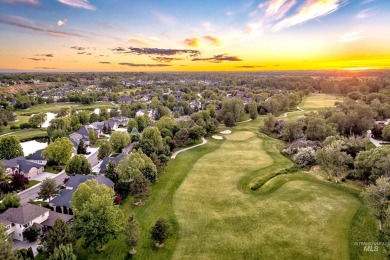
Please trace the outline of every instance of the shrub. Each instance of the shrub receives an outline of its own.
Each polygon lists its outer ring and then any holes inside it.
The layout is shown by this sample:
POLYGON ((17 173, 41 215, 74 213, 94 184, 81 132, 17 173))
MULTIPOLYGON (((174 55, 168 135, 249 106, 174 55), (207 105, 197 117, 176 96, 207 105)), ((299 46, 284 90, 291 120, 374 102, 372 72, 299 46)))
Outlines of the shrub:
POLYGON ((163 244, 170 234, 169 231, 169 226, 166 220, 165 220, 161 218, 155 224, 151 231, 151 239, 155 241, 159 244, 163 244))
POLYGON ((40 233, 40 229, 33 226, 31 227, 30 227, 24 230, 23 234, 29 242, 35 242, 38 237, 39 233, 40 233))
POLYGON ((115 199, 114 203, 118 205, 120 204, 122 200, 122 196, 119 194, 117 194, 115 198, 115 199))
POLYGON ((305 147, 307 148, 299 148, 296 154, 292 158, 294 162, 300 166, 309 165, 316 161, 315 151, 314 149, 310 147, 305 147))
POLYGON ((10 130, 15 130, 19 129, 19 126, 15 125, 11 125, 10 128, 10 130))
POLYGON ((27 123, 23 123, 19 125, 19 128, 22 129, 27 129, 32 127, 31 124, 27 123))
POLYGON ((320 147, 320 143, 318 141, 314 141, 302 139, 300 139, 291 143, 287 148, 283 150, 283 154, 284 153, 288 155, 292 155, 298 152, 299 149, 304 148, 310 147, 314 149, 315 150, 320 147))

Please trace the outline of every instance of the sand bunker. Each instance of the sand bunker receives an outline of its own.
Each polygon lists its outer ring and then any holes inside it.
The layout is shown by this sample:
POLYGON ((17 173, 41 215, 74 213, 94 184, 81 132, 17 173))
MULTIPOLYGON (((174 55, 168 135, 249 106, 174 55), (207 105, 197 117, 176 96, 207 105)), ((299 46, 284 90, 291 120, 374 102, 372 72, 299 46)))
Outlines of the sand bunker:
POLYGON ((227 135, 232 133, 232 131, 230 130, 226 130, 222 131, 219 133, 223 134, 227 135))
POLYGON ((224 139, 223 138, 223 137, 219 135, 213 135, 212 138, 220 140, 224 139))

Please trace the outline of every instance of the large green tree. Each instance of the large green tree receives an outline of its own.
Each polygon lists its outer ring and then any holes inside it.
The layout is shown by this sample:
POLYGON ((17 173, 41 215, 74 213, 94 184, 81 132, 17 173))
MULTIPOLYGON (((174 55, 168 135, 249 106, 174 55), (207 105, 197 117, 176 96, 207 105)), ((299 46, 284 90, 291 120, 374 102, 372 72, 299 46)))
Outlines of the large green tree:
POLYGON ((265 116, 265 117, 263 121, 263 126, 262 128, 263 132, 268 133, 268 134, 273 132, 274 130, 275 125, 277 121, 277 119, 273 114, 269 113, 265 116))
POLYGON ((110 141, 112 149, 116 152, 121 152, 123 148, 127 146, 130 142, 131 141, 130 138, 129 134, 126 132, 113 132, 111 136, 110 141))
POLYGON ((281 136, 283 140, 288 141, 290 142, 298 139, 303 137, 303 126, 304 126, 302 122, 298 120, 286 120, 284 124, 283 128, 281 131, 281 136))
POLYGON ((21 206, 20 198, 18 194, 15 192, 11 193, 9 193, 5 195, 2 199, 2 201, 0 204, 0 213, 8 209, 9 208, 17 208, 21 206))
POLYGON ((111 152, 112 154, 112 149, 111 144, 108 140, 104 140, 101 144, 98 151, 98 159, 101 160, 106 157, 110 156, 111 152))
POLYGON ((112 237, 116 236, 122 231, 124 222, 124 216, 122 211, 118 205, 114 205, 115 192, 112 189, 102 184, 98 184, 97 180, 89 180, 79 185, 72 198, 71 205, 75 214, 75 219, 74 228, 79 234, 85 237, 85 245, 94 247, 98 246, 102 248, 104 244, 112 237))
POLYGON ((115 183, 116 185, 119 182, 120 178, 120 177, 117 170, 116 171, 117 164, 113 161, 110 160, 106 166, 106 169, 105 176, 115 183))
POLYGON ((131 248, 130 251, 129 249, 130 254, 134 254, 137 252, 135 248, 137 246, 139 239, 140 234, 138 224, 134 218, 133 214, 128 220, 127 223, 125 230, 125 234, 126 242, 127 246, 131 248))
POLYGON ((4 226, 2 225, 0 225, 0 259, 5 260, 15 260, 17 259, 13 251, 13 241, 11 237, 6 233, 6 230, 4 226))
POLYGON ((139 199, 138 205, 143 205, 142 199, 145 198, 150 195, 150 181, 144 177, 145 176, 141 174, 136 176, 135 176, 133 181, 131 182, 130 187, 131 191, 135 198, 139 199))
POLYGON ((305 134, 308 140, 317 140, 322 141, 328 136, 334 135, 336 134, 336 130, 332 125, 332 124, 327 123, 325 119, 320 116, 320 115, 312 113, 305 117, 306 125, 305 134))
POLYGON ((133 152, 127 156, 121 161, 119 163, 117 167, 117 171, 119 175, 120 182, 128 183, 134 180, 135 177, 142 174, 146 178, 150 180, 148 181, 154 182, 157 177, 157 170, 156 166, 151 159, 147 156, 139 149, 139 150, 133 152))
POLYGON ((337 140, 329 144, 318 150, 317 149, 316 158, 317 162, 325 172, 329 175, 334 177, 336 183, 340 181, 346 174, 348 170, 348 164, 353 163, 353 158, 348 154, 344 150, 344 146, 340 140, 337 140))
POLYGON ((73 237, 70 229, 68 225, 61 218, 57 218, 54 223, 54 225, 52 229, 50 229, 46 239, 47 247, 48 252, 54 252, 55 248, 59 248, 62 244, 63 245, 69 244, 73 242, 73 237))
POLYGON ((383 146, 379 147, 365 151, 360 152, 356 157, 354 163, 355 169, 354 173, 357 177, 374 182, 378 177, 383 176, 390 177, 390 146, 383 146))
POLYGON ((41 128, 43 123, 46 121, 47 115, 46 113, 38 113, 40 114, 35 114, 30 117, 29 119, 29 123, 33 125, 37 126, 41 128))
POLYGON ((55 141, 51 143, 43 150, 42 155, 45 159, 58 163, 60 165, 61 163, 66 164, 70 160, 74 147, 72 143, 69 139, 65 137, 62 137, 55 140, 55 141))
POLYGON ((383 140, 388 141, 390 141, 390 125, 386 125, 383 129, 382 132, 382 136, 383 140))
POLYGON ((40 189, 38 196, 39 198, 44 200, 45 201, 49 199, 56 194, 57 190, 57 185, 55 180, 50 178, 46 178, 41 182, 40 189))
POLYGON ((91 173, 92 171, 91 165, 86 157, 82 155, 75 155, 70 159, 65 168, 65 172, 69 175, 82 174, 87 175, 91 173))
POLYGON ((390 187, 390 179, 387 177, 381 177, 376 180, 375 184, 369 185, 362 194, 363 197, 368 206, 370 207, 377 219, 378 217, 380 230, 382 230, 382 225, 386 217, 386 211, 389 207, 390 187))
POLYGON ((257 112, 258 104, 256 102, 252 102, 248 104, 248 112, 250 116, 251 119, 256 119, 258 115, 258 110, 257 112))
POLYGON ((59 247, 55 248, 53 253, 49 256, 49 260, 76 260, 77 258, 78 257, 74 254, 72 244, 69 244, 65 245, 61 244, 59 247))
POLYGON ((89 139, 90 145, 95 145, 97 141, 98 137, 98 133, 92 129, 89 129, 88 132, 89 139))
POLYGON ((220 114, 220 119, 223 120, 226 126, 231 126, 235 125, 236 122, 238 122, 245 112, 244 105, 242 101, 242 100, 235 98, 231 99, 227 99, 222 102, 222 106, 220 114))
POLYGON ((23 156, 24 155, 22 147, 18 138, 14 135, 8 135, 0 138, 0 159, 4 159, 8 160, 19 156, 23 156))

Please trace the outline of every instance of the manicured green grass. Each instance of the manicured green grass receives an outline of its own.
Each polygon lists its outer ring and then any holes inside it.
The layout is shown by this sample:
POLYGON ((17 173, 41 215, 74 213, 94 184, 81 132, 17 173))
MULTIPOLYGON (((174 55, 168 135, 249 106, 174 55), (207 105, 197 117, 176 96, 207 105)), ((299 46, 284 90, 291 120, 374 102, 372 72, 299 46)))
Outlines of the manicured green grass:
MULTIPOLYGON (((351 255, 359 256, 363 251, 351 246, 352 230, 359 224, 354 220, 359 209, 369 226, 359 226, 360 232, 375 241, 376 228, 373 219, 362 206, 357 192, 353 192, 342 186, 320 181, 305 172, 280 175, 270 180, 258 191, 250 192, 251 175, 264 176, 272 170, 281 170, 292 163, 284 157, 275 156, 278 145, 264 136, 257 137, 253 132, 235 130, 219 148, 198 160, 174 196, 173 204, 180 228, 179 238, 173 259, 191 258, 196 259, 346 259, 351 255)), ((377 258, 382 255, 371 253, 368 257, 377 258)))
POLYGON ((88 104, 66 103, 43 104, 42 104, 34 106, 27 110, 19 110, 15 111, 18 116, 21 115, 30 116, 30 115, 42 112, 44 113, 48 112, 57 113, 59 112, 61 108, 73 108, 77 110, 92 110, 96 108, 112 108, 116 106, 109 102, 96 102, 98 103, 88 104))
POLYGON ((279 152, 284 143, 258 132, 264 118, 259 118, 250 122, 241 124, 233 128, 220 127, 217 131, 230 129, 234 132, 230 135, 226 135, 224 140, 209 139, 207 144, 180 154, 169 162, 164 172, 152 187, 153 191, 143 207, 133 206, 134 199, 129 197, 120 205, 127 217, 133 213, 141 228, 141 237, 136 255, 130 257, 122 235, 108 243, 102 252, 83 249, 79 240, 76 247, 79 259, 180 259, 184 258, 201 259, 384 259, 383 252, 366 252, 354 243, 364 241, 373 242, 378 241, 377 222, 362 202, 359 194, 362 187, 348 182, 344 184, 334 184, 319 174, 301 171, 279 175, 266 181, 258 190, 253 191, 249 188, 263 177, 293 166, 292 162, 279 152), (159 217, 163 217, 169 221, 172 235, 166 242, 164 248, 158 250, 150 240, 150 229, 159 217))
MULTIPOLYGON (((333 107, 336 101, 342 101, 342 97, 340 96, 325 94, 311 94, 302 101, 299 105, 300 108, 304 110, 305 111, 295 110, 297 111, 288 112, 287 114, 287 118, 296 118, 301 116, 305 114, 304 113, 312 111, 317 111, 320 109, 327 107, 333 107)), ((284 112, 280 117, 284 117, 284 112)))
POLYGON ((34 180, 30 180, 29 182, 25 187, 25 189, 27 189, 41 182, 34 180))
POLYGON ((28 140, 36 138, 45 137, 47 137, 47 133, 45 129, 28 129, 30 130, 25 130, 11 134, 18 137, 20 141, 28 140))
POLYGON ((325 107, 333 107, 335 102, 340 101, 342 101, 342 97, 328 94, 313 94, 304 99, 303 101, 300 105, 299 107, 305 110, 306 109, 308 110, 313 109, 317 109, 325 107))
MULTIPOLYGON (((151 195, 146 201, 145 206, 139 207, 133 205, 134 199, 130 197, 123 201, 121 206, 127 218, 133 213, 141 228, 141 237, 137 250, 137 254, 133 256, 133 259, 171 259, 177 242, 179 238, 179 229, 174 212, 172 203, 173 195, 185 178, 195 162, 200 158, 218 148, 223 141, 210 139, 207 145, 197 147, 191 150, 191 152, 185 152, 178 155, 176 159, 170 160, 164 172, 160 175, 158 181, 151 186, 153 191, 151 195), (165 244, 165 248, 157 249, 150 241, 150 229, 160 217, 167 219, 170 225, 170 230, 172 234, 165 244)), ((78 259, 126 259, 128 257, 128 250, 125 244, 123 235, 116 239, 112 240, 105 246, 105 250, 101 252, 81 248, 82 240, 78 241, 76 248, 78 251, 78 259)))

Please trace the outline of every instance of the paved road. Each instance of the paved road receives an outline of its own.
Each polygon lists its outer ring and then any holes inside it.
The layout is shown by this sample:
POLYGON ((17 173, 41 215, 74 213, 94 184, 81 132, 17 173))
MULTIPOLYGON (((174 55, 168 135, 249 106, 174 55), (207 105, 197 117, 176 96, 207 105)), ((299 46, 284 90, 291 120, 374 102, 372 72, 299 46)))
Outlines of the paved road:
POLYGON ((372 136, 372 132, 373 131, 369 130, 367 132, 367 137, 370 141, 372 143, 377 147, 379 147, 383 145, 384 144, 390 143, 385 141, 380 141, 373 138, 372 136))
MULTIPOLYGON (((21 204, 27 203, 30 200, 34 200, 38 197, 38 193, 40 189, 40 184, 38 184, 26 190, 19 193, 21 204)), ((60 185, 64 183, 64 180, 67 176, 64 170, 57 174, 56 175, 53 179, 56 181, 57 185, 60 185)))
POLYGON ((182 152, 186 151, 190 149, 192 149, 199 146, 203 145, 207 143, 207 141, 203 136, 202 138, 202 143, 197 145, 196 145, 186 148, 180 150, 175 152, 175 153, 172 154, 171 158, 174 159, 175 159, 178 154, 182 152))
MULTIPOLYGON (((20 199, 22 204, 26 203, 30 200, 34 200, 38 197, 38 193, 40 189, 40 184, 38 184, 26 190, 19 193, 20 199)), ((97 159, 98 154, 98 150, 95 151, 95 152, 88 157, 87 158, 90 163, 92 167, 96 166, 99 162, 98 157, 97 159)), ((54 178, 58 186, 64 183, 64 180, 67 176, 65 172, 66 171, 61 171, 61 172, 57 174, 54 178)))

